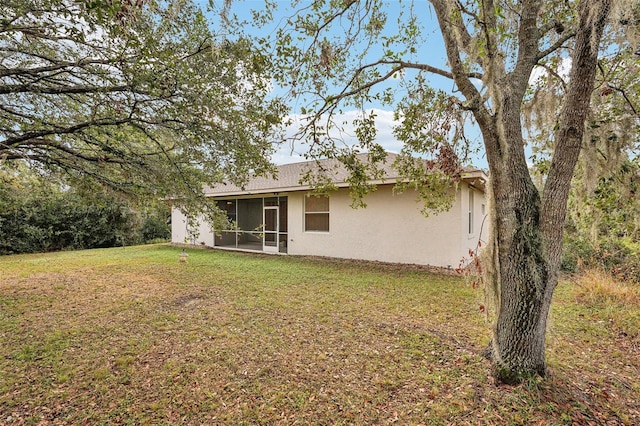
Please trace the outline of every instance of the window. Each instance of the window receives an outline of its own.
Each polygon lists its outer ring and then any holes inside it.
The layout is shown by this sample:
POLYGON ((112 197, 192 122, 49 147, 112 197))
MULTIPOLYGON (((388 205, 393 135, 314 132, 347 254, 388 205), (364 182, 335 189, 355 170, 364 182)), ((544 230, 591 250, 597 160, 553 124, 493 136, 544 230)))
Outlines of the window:
POLYGON ((474 207, 474 194, 473 189, 469 188, 468 213, 468 235, 472 235, 474 231, 474 223, 473 225, 474 217, 473 213, 474 207))
POLYGON ((305 231, 310 231, 329 232, 329 198, 326 196, 307 196, 305 199, 305 231))

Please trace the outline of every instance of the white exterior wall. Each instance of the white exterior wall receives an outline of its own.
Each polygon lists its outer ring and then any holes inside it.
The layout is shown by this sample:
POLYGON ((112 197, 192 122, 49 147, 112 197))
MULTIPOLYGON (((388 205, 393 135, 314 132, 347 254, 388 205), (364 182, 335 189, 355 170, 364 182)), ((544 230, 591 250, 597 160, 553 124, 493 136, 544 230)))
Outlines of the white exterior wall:
POLYGON ((484 201, 480 191, 476 191, 474 222, 474 234, 468 235, 468 186, 461 183, 461 191, 457 191, 455 203, 449 211, 437 215, 423 216, 413 193, 393 195, 391 185, 380 186, 365 198, 366 208, 354 209, 350 207, 351 201, 347 189, 342 189, 330 194, 330 232, 304 232, 304 193, 289 194, 289 232, 288 253, 300 255, 314 255, 402 263, 424 264, 456 268, 463 257, 468 257, 468 250, 476 246, 481 219, 480 209, 484 201))
POLYGON ((187 241, 186 237, 187 233, 187 229, 186 221, 185 217, 179 209, 172 207, 171 210, 171 228, 172 232, 171 241, 173 243, 184 243, 187 241))
MULTIPOLYGON (((307 193, 303 191, 279 194, 288 196, 288 253, 295 255, 310 255, 400 263, 428 265, 457 268, 463 258, 469 258, 468 251, 476 249, 483 222, 482 205, 486 203, 483 192, 461 182, 454 204, 451 209, 438 215, 432 214, 427 218, 422 215, 414 193, 392 194, 392 185, 383 185, 365 198, 366 208, 351 209, 351 199, 346 188, 330 193, 330 232, 304 232, 304 198, 307 193), (468 233, 469 190, 474 190, 473 233, 468 233)), ((175 207, 172 211, 172 243, 193 243, 188 233, 185 216, 175 207)), ((195 243, 214 246, 213 233, 209 226, 201 222, 195 243)), ((484 243, 487 239, 486 222, 481 237, 484 243)))
POLYGON ((199 226, 193 232, 188 228, 186 218, 184 214, 178 209, 172 206, 171 221, 172 234, 171 241, 174 243, 203 244, 212 247, 214 244, 214 235, 209 225, 201 217, 198 222, 199 226))

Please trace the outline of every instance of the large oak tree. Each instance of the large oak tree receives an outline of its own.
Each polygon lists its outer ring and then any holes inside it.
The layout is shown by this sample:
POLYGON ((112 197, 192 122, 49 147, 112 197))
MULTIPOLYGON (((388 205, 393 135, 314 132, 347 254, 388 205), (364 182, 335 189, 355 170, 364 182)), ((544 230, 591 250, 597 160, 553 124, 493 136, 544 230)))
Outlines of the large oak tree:
MULTIPOLYGON (((631 2, 620 0, 574 0, 555 2, 536 0, 436 0, 405 3, 399 14, 379 0, 293 3, 293 11, 275 33, 277 40, 263 39, 264 47, 273 49, 282 72, 278 77, 291 91, 306 118, 298 137, 309 144, 310 156, 334 156, 344 160, 354 173, 354 183, 365 179, 385 157, 375 139, 375 112, 369 107, 381 103, 395 106, 399 123, 395 134, 406 143, 399 167, 421 188, 435 187, 432 175, 456 177, 460 170, 455 165, 469 147, 464 125, 470 117, 477 124, 489 166, 492 230, 485 267, 488 287, 495 292, 496 318, 488 354, 501 381, 517 382, 527 377, 546 374, 545 340, 549 310, 558 279, 568 195, 574 171, 582 146, 591 97, 597 76, 599 51, 611 55, 628 48, 633 25, 625 27, 631 2), (567 64, 569 68, 566 86, 556 94, 561 101, 546 143, 552 147, 544 188, 538 189, 531 178, 525 150, 528 133, 524 131, 523 106, 532 99, 536 75, 559 75, 567 64), (354 108, 362 111, 355 123, 359 146, 340 147, 339 111, 354 108), (429 46, 428 29, 423 23, 434 18, 446 52, 446 64, 434 63, 423 47, 429 46), (447 92, 429 86, 433 77, 448 79, 454 91, 447 92), (373 152, 370 163, 359 163, 353 153, 361 149, 373 152), (428 161, 416 162, 411 158, 426 152, 428 161)), ((355 195, 359 196, 371 188, 361 186, 355 195)))
POLYGON ((270 98, 269 63, 244 40, 215 33, 201 10, 190 1, 116 0, 77 1, 65 0, 4 0, 0 13, 0 167, 9 168, 18 163, 26 163, 35 170, 64 175, 71 184, 97 183, 120 191, 156 197, 176 196, 187 206, 197 206, 203 185, 225 180, 241 182, 252 172, 264 173, 270 170, 269 157, 273 150, 275 133, 284 111, 282 105, 270 98))

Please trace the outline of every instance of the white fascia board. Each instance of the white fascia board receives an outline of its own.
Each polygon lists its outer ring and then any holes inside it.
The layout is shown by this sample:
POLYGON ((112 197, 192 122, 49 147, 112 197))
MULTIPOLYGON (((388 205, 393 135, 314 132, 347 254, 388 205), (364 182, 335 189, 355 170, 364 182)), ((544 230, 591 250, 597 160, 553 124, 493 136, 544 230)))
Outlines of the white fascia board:
MULTIPOLYGON (((208 197, 220 198, 221 197, 232 197, 245 196, 269 194, 275 194, 305 191, 312 191, 313 187, 309 185, 299 185, 301 186, 280 187, 264 188, 253 190, 238 191, 218 192, 210 192, 204 195, 208 197)), ((369 181, 370 184, 379 185, 395 183, 395 179, 392 183, 387 180, 377 180, 373 181, 369 181)), ((340 188, 348 188, 349 184, 345 182, 340 182, 338 183, 334 183, 335 187, 340 188)))

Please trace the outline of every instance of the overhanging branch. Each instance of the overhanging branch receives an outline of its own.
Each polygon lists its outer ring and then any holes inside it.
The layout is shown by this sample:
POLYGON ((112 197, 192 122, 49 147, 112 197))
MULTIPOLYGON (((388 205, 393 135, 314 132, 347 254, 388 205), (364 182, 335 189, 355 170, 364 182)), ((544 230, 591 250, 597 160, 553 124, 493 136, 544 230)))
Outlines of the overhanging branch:
POLYGON ((84 129, 92 127, 121 125, 132 121, 128 119, 101 119, 103 120, 90 121, 79 123, 75 125, 63 128, 54 128, 45 130, 28 132, 18 136, 8 138, 3 141, 0 141, 0 152, 4 150, 9 149, 14 146, 27 144, 31 141, 37 141, 47 136, 55 135, 72 134, 84 129))
MULTIPOLYGON (((103 87, 91 85, 53 86, 48 86, 36 85, 29 83, 30 84, 8 85, 0 86, 0 95, 9 94, 29 93, 48 94, 60 95, 61 94, 78 94, 101 93, 109 93, 133 91, 131 85, 121 85, 109 87, 103 87)), ((146 94, 146 93, 135 91, 135 93, 146 94)))
MULTIPOLYGON (((50 62, 55 63, 52 65, 30 68, 18 68, 0 69, 0 78, 16 76, 34 76, 55 71, 76 68, 81 68, 90 65, 110 65, 117 61, 113 59, 104 60, 98 59, 90 59, 86 58, 74 62, 68 61, 57 61, 53 58, 45 58, 50 62)), ((15 53, 23 53, 17 51, 15 53)))
POLYGON ((565 32, 559 39, 546 49, 539 52, 537 56, 536 61, 537 62, 559 49, 564 46, 567 41, 572 38, 577 34, 574 32, 565 32))

